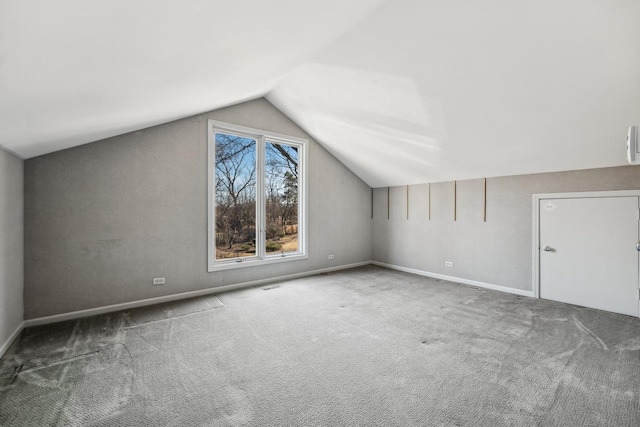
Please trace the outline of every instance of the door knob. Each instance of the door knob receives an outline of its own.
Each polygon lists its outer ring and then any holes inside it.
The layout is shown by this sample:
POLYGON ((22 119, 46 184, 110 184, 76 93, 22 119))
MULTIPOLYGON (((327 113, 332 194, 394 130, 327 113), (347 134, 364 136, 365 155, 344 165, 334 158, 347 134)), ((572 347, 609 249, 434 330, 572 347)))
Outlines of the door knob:
POLYGON ((639 240, 636 244, 636 250, 639 251, 640 251, 640 242, 639 240))
MULTIPOLYGON (((545 246, 544 248, 543 246, 543 250, 547 252, 550 252, 554 250, 549 246, 545 246)), ((640 250, 639 245, 640 247, 640 243, 639 241, 637 247, 640 252, 640 250)))

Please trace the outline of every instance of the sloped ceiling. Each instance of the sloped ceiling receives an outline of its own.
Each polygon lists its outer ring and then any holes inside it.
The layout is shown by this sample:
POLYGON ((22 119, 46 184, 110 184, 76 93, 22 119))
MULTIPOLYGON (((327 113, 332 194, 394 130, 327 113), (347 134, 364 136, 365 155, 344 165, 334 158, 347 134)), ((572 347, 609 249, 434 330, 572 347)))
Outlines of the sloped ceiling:
POLYGON ((392 0, 313 59, 287 76, 266 98, 314 136, 372 187, 620 165, 624 164, 627 126, 640 123, 640 0, 486 0, 392 0))
POLYGON ((333 0, 311 1, 274 0, 138 0, 132 1, 110 0, 0 0, 0 145, 24 158, 40 155, 264 96, 288 72, 310 59, 381 5, 383 0, 333 0))
POLYGON ((373 187, 619 165, 625 164, 625 138, 627 126, 640 123, 640 0, 348 0, 299 1, 275 0, 157 1, 3 0, 0 4, 0 144, 24 159, 263 96, 284 112, 373 187))

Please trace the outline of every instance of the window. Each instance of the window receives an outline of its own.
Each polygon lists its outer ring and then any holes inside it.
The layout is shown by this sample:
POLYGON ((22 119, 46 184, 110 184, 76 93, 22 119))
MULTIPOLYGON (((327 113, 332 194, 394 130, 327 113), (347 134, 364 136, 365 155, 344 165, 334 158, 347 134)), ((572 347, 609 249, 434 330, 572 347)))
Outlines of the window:
POLYGON ((305 207, 306 140, 226 123, 209 120, 208 186, 209 190, 208 265, 209 271, 275 262, 306 258, 305 207))

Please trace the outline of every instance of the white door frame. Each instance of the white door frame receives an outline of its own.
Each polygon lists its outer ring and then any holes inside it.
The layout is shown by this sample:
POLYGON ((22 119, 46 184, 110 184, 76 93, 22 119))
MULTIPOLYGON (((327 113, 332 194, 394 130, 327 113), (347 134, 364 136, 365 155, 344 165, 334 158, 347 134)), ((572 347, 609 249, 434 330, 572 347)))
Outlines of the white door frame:
POLYGON ((535 298, 540 298, 540 215, 539 208, 540 200, 547 199, 589 198, 630 197, 640 197, 640 190, 624 190, 622 191, 608 191, 586 192, 556 193, 551 193, 533 194, 533 208, 532 212, 533 224, 532 253, 533 257, 532 274, 532 289, 535 298))

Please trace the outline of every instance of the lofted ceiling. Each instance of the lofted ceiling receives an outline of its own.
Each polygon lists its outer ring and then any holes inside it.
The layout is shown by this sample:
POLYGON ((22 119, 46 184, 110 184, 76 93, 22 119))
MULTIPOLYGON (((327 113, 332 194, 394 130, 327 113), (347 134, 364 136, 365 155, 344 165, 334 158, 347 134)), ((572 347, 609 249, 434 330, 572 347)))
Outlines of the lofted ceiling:
POLYGON ((90 0, 0 0, 0 144, 25 159, 264 96, 288 72, 309 60, 382 4, 383 0, 325 0, 319 1, 265 0, 90 0))
POLYGON ((270 0, 162 1, 140 0, 135 2, 63 0, 52 2, 1 0, 0 5, 0 144, 24 159, 263 96, 290 117, 372 187, 624 165, 626 127, 640 122, 640 0, 396 0, 304 1, 270 0))

